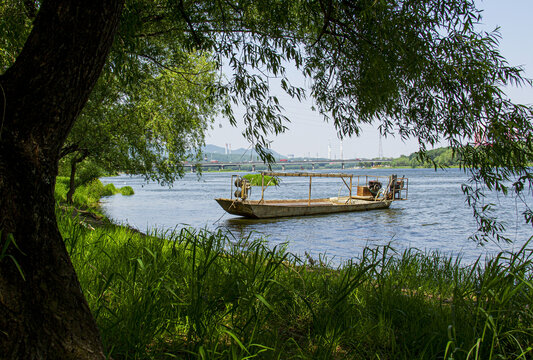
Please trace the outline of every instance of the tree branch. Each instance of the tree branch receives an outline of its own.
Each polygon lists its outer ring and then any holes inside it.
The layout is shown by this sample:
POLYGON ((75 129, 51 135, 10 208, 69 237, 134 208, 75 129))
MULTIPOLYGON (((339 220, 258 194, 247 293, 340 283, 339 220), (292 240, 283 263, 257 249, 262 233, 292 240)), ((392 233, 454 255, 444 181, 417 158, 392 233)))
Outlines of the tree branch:
POLYGON ((199 47, 200 47, 202 42, 198 36, 197 32, 195 31, 191 21, 185 10, 183 2, 183 0, 180 0, 179 5, 179 10, 184 19, 188 26, 192 34, 194 40, 199 47))
POLYGON ((150 55, 142 54, 137 55, 139 56, 146 59, 150 61, 156 65, 164 69, 180 76, 187 82, 191 84, 198 85, 202 85, 202 84, 191 81, 187 75, 193 77, 210 72, 208 70, 195 72, 195 73, 184 72, 178 71, 166 65, 165 65, 150 55))
POLYGON ((61 149, 59 157, 62 158, 66 156, 79 150, 79 146, 78 144, 75 144, 71 145, 65 146, 61 149))

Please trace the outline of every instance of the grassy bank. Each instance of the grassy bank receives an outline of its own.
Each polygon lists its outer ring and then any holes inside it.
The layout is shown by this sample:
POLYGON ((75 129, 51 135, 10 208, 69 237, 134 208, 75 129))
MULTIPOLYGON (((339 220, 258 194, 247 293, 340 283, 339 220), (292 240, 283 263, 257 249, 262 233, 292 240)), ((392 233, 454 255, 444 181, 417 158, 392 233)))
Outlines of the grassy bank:
POLYGON ((147 236, 126 228, 110 225, 92 229, 62 211, 58 211, 59 225, 84 291, 101 331, 107 354, 115 359, 154 359, 171 358, 242 359, 247 358, 278 359, 527 359, 532 357, 533 313, 532 250, 524 248, 516 254, 506 253, 466 266, 458 260, 435 253, 424 253, 413 250, 397 253, 391 248, 366 249, 360 258, 335 269, 320 265, 320 261, 302 260, 278 248, 270 248, 260 240, 236 240, 226 233, 191 229, 147 236))
MULTIPOLYGON (((135 194, 133 190, 129 185, 118 189, 111 183, 104 186, 100 180, 95 179, 83 184, 77 186, 72 199, 74 207, 85 209, 98 209, 99 205, 98 204, 101 197, 114 195, 119 193, 126 196, 135 194)), ((67 193, 69 190, 69 177, 63 177, 60 176, 56 177, 55 198, 60 203, 66 203, 67 193)))

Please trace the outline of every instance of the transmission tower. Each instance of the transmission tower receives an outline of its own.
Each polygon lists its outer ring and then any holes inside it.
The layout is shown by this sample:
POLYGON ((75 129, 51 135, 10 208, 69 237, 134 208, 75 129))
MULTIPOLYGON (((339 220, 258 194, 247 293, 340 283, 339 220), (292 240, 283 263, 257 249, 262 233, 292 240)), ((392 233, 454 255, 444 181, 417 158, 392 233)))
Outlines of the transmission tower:
POLYGON ((381 160, 383 157, 383 153, 382 140, 382 136, 380 133, 379 138, 379 143, 378 154, 378 158, 381 160))

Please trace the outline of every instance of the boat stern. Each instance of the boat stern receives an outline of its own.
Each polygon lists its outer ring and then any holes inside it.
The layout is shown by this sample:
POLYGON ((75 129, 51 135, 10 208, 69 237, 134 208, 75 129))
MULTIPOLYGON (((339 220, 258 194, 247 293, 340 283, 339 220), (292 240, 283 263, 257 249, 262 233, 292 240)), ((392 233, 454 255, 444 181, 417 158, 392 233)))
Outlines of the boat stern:
POLYGON ((250 218, 256 218, 251 207, 244 201, 234 199, 220 198, 215 198, 215 201, 227 212, 234 215, 242 216, 250 218))

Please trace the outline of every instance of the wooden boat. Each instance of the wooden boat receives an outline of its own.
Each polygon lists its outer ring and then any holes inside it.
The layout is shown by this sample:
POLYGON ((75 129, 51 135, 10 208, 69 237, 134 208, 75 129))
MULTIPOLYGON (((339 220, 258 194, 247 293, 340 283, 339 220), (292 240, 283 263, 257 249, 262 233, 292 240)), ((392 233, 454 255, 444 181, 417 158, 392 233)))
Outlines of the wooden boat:
POLYGON ((343 174, 295 173, 262 172, 261 200, 248 200, 248 192, 251 186, 246 180, 236 175, 232 175, 231 182, 231 198, 215 198, 222 208, 230 214, 259 219, 296 216, 302 216, 385 209, 389 208, 393 201, 406 200, 408 192, 408 178, 399 178, 394 175, 388 177, 382 176, 375 176, 343 174), (264 194, 270 183, 265 183, 265 177, 282 177, 284 176, 309 177, 309 197, 306 199, 264 200, 264 194), (334 177, 342 179, 348 189, 349 195, 347 196, 313 199, 311 197, 312 179, 316 177, 334 177), (354 177, 357 181, 357 194, 352 196, 352 184, 354 184, 354 177), (237 190, 233 194, 233 184, 237 190), (381 185, 385 183, 385 188, 381 185))

